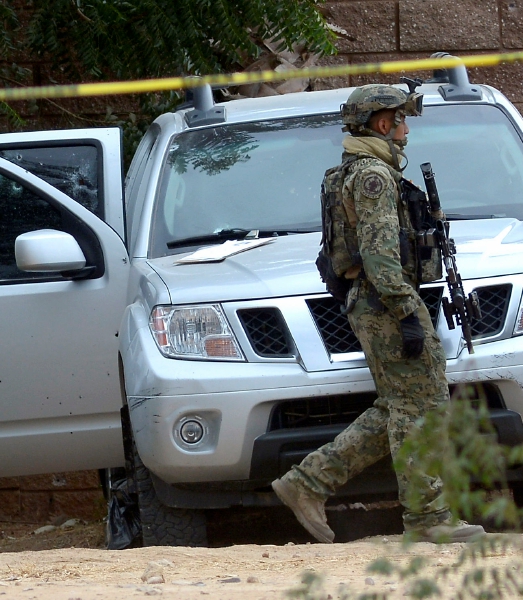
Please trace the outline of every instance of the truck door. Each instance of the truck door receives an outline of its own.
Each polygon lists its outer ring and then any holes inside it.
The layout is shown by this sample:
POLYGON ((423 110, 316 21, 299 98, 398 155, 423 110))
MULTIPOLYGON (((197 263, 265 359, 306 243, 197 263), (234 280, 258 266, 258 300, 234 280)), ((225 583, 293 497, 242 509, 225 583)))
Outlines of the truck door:
POLYGON ((121 404, 118 368, 118 330, 125 303, 129 264, 123 236, 123 215, 120 137, 118 130, 93 130, 43 132, 0 136, 0 166, 0 457, 0 477, 119 466, 124 464, 119 412, 121 404), (69 233, 77 242, 86 258, 86 267, 82 272, 28 271, 18 269, 15 258, 15 240, 19 235, 44 229, 69 233))

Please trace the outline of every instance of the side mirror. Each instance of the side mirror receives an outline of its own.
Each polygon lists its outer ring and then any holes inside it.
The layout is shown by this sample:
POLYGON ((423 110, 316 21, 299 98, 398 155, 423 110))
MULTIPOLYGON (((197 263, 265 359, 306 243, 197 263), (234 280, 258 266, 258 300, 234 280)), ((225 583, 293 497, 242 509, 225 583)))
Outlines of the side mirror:
POLYGON ((60 231, 49 229, 44 229, 21 234, 15 239, 15 254, 17 267, 22 271, 37 272, 49 272, 78 271, 83 269, 86 264, 86 259, 76 239, 70 234, 60 231))

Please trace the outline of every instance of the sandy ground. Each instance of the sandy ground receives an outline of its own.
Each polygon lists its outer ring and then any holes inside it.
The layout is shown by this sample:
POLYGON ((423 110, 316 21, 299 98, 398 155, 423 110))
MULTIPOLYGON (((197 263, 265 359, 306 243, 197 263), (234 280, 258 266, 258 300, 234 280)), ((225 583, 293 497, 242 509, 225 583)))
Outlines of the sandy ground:
MULTIPOLYGON (((103 524, 78 524, 73 527, 35 534, 33 525, 18 526, 0 523, 0 594, 8 599, 83 600, 143 598, 156 595, 179 600, 196 600, 208 596, 214 600, 277 600, 294 597, 310 600, 346 599, 364 593, 386 593, 391 600, 410 597, 413 587, 413 579, 403 579, 397 570, 385 576, 368 572, 369 563, 381 557, 387 557, 395 568, 405 567, 415 558, 420 557, 427 562, 422 576, 440 576, 441 598, 454 598, 460 588, 464 569, 457 566, 461 554, 472 549, 471 545, 459 544, 438 545, 421 543, 405 546, 400 535, 375 536, 348 542, 325 545, 303 541, 286 541, 274 533, 275 544, 228 544, 234 537, 215 537, 214 543, 220 547, 203 548, 171 547, 136 548, 119 551, 104 550, 103 524), (308 594, 292 595, 303 588, 303 579, 313 573, 315 581, 308 594), (441 577, 446 569, 449 573, 445 579, 441 577)), ((467 562, 466 571, 481 566, 488 570, 499 569, 501 585, 506 589, 512 575, 523 583, 523 536, 506 534, 488 534, 484 557, 479 557, 475 564, 467 562)), ((508 592, 504 597, 518 597, 515 593, 508 592)))
MULTIPOLYGON (((325 546, 317 544, 280 546, 246 545, 204 549, 155 547, 115 551, 76 548, 3 554, 0 558, 0 594, 4 593, 9 598, 35 598, 49 600, 91 600, 102 598, 121 600, 156 595, 186 600, 200 599, 206 596, 218 600, 263 600, 286 598, 291 590, 298 588, 304 572, 311 571, 325 579, 317 598, 340 598, 340 586, 359 592, 389 592, 389 598, 404 598, 408 593, 408 584, 400 580, 397 575, 383 576, 371 575, 365 570, 370 560, 387 554, 395 564, 406 564, 414 555, 427 558, 430 572, 454 564, 462 548, 461 543, 444 547, 423 543, 407 549, 403 548, 399 539, 393 537, 384 543, 379 537, 361 541, 325 546)), ((517 559, 515 550, 493 553, 485 559, 488 566, 506 566, 517 559)), ((459 576, 453 573, 445 586, 445 598, 450 598, 458 590, 459 576)))

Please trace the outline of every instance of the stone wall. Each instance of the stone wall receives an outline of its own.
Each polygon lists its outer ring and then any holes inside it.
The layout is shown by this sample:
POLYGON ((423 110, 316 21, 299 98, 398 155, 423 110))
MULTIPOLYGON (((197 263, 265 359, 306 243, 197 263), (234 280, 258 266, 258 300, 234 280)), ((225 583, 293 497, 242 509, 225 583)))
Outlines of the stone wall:
POLYGON ((61 473, 23 477, 0 478, 0 522, 37 523, 58 523, 70 518, 75 518, 90 521, 103 518, 107 512, 106 505, 101 489, 97 471, 81 471, 83 472, 61 473))
MULTIPOLYGON (((523 0, 330 0, 325 3, 323 11, 329 21, 345 31, 339 34, 338 51, 336 56, 323 59, 322 64, 349 64, 427 58, 433 53, 442 51, 461 56, 474 54, 523 51, 523 0)), ((504 92, 519 109, 523 110, 523 63, 513 63, 493 67, 469 69, 470 82, 490 84, 504 92)), ((316 83, 316 88, 334 88, 374 82, 396 82, 399 74, 384 75, 380 74, 332 78, 316 83)), ((413 73, 422 78, 428 78, 428 72, 413 73)))
MULTIPOLYGON (((345 32, 340 34, 337 56, 322 59, 321 65, 346 64, 425 58, 438 51, 444 51, 458 55, 482 53, 510 52, 523 50, 523 0, 335 0, 326 2, 322 8, 329 21, 345 32)), ((43 476, 0 479, 0 521, 15 521, 46 522, 56 517, 64 516, 89 519, 99 518, 104 510, 104 503, 96 471, 43 476)), ((135 103, 132 98, 118 97, 83 100, 40 101, 36 103, 19 103, 16 107, 27 119, 27 129, 41 129, 45 127, 95 126, 103 123, 107 105, 122 113, 133 109, 135 103), (71 113, 83 115, 83 122, 71 118, 71 113)), ((523 62, 470 70, 469 76, 472 82, 490 84, 501 89, 522 111, 523 107, 523 62)), ((396 82, 400 74, 339 77, 314 81, 314 88, 319 89, 357 85, 375 81, 396 82)), ((25 65, 33 67, 35 85, 46 84, 45 68, 40 65, 25 65)), ((426 79, 427 73, 413 73, 426 79)))

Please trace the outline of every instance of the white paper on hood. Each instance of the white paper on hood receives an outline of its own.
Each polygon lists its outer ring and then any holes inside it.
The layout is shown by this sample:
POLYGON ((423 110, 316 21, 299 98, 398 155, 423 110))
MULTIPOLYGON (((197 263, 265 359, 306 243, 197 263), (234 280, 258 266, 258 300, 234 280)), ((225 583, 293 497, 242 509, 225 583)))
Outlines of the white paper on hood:
POLYGON ((261 239, 237 240, 228 240, 221 244, 204 247, 190 254, 179 259, 175 260, 175 264, 184 264, 208 262, 220 262, 228 257, 274 241, 274 238, 263 238, 261 239))

